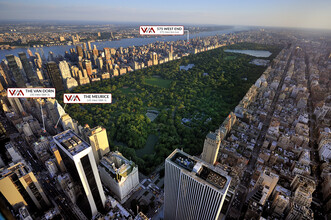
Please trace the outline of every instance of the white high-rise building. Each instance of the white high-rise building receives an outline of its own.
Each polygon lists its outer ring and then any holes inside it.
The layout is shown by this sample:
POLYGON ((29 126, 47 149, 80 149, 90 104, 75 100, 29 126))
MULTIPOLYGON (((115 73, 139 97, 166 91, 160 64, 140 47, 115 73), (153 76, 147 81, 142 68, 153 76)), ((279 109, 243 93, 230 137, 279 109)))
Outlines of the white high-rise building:
POLYGON ((218 219, 231 181, 231 178, 223 171, 195 157, 189 155, 177 149, 169 155, 165 162, 165 181, 164 186, 165 192, 164 215, 165 220, 195 219, 200 220, 204 220, 218 219))
POLYGON ((75 132, 77 133, 77 131, 76 131, 74 123, 72 119, 69 115, 70 114, 65 114, 61 116, 61 119, 62 127, 64 130, 71 129, 75 132))
POLYGON ((59 63, 59 67, 62 78, 64 81, 67 78, 71 77, 70 69, 68 63, 65 61, 60 61, 59 63))
POLYGON ((56 100, 54 105, 59 116, 60 117, 64 115, 65 114, 66 114, 64 109, 63 108, 57 101, 58 100, 56 100))
POLYGON ((77 198, 77 204, 85 215, 90 219, 99 212, 103 212, 106 199, 102 186, 99 174, 92 150, 91 146, 83 140, 75 133, 71 130, 67 130, 53 137, 54 141, 58 147, 59 152, 63 161, 67 171, 72 178, 76 186, 80 187, 81 194, 77 198))

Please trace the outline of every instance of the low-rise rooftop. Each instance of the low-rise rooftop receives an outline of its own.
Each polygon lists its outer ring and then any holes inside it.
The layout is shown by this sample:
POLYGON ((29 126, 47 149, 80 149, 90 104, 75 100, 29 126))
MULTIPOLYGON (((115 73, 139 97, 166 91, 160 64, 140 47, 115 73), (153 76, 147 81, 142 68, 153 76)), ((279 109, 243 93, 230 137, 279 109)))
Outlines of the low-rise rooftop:
POLYGON ((109 174, 111 176, 115 178, 120 182, 122 178, 128 176, 132 171, 135 165, 133 162, 125 158, 122 154, 117 151, 115 152, 111 152, 103 157, 101 161, 100 162, 99 166, 103 167, 109 174))

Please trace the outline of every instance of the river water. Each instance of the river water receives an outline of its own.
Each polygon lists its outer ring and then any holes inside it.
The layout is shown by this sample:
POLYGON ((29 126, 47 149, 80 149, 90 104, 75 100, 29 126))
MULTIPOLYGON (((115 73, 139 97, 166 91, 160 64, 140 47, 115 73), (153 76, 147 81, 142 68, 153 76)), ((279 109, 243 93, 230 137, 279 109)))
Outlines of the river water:
MULTIPOLYGON (((92 42, 91 45, 96 45, 98 49, 102 49, 105 47, 113 48, 134 46, 138 46, 145 45, 159 41, 165 41, 165 42, 181 40, 186 40, 187 38, 186 34, 182 36, 163 36, 147 38, 135 38, 123 39, 116 41, 92 42)), ((253 29, 252 27, 235 26, 235 27, 218 31, 202 32, 194 34, 190 34, 190 38, 203 37, 218 35, 233 33, 241 31, 245 31, 253 29)), ((48 57, 48 54, 51 50, 55 56, 60 55, 64 56, 65 52, 70 50, 72 48, 77 47, 74 45, 59 45, 61 46, 42 47, 42 51, 43 50, 46 57, 48 57)), ((19 52, 26 52, 28 48, 18 48, 11 50, 0 50, 0 60, 5 59, 5 55, 12 54, 17 56, 19 52)), ((37 52, 41 52, 41 48, 35 48, 31 47, 30 49, 33 53, 37 52)))

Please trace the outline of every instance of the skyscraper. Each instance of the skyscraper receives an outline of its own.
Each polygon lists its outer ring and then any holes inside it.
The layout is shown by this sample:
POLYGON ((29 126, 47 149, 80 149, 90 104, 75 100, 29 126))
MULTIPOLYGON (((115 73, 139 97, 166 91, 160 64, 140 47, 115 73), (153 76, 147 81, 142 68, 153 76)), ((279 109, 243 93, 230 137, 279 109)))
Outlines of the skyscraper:
POLYGON ((99 212, 103 212, 105 203, 105 195, 102 187, 101 182, 92 150, 91 146, 83 140, 75 133, 71 130, 67 130, 53 137, 54 141, 57 146, 66 168, 68 172, 71 176, 76 185, 80 187, 82 193, 79 196, 77 200, 77 204, 87 217, 90 218, 99 212))
POLYGON ((41 69, 42 65, 42 59, 39 53, 37 51, 35 54, 36 59, 34 61, 36 66, 40 69, 41 69))
POLYGON ((158 57, 157 53, 153 52, 152 57, 152 59, 153 65, 157 65, 158 63, 158 57))
POLYGON ((20 98, 16 98, 14 97, 12 98, 8 98, 8 100, 15 113, 19 115, 23 115, 25 111, 20 100, 20 98))
POLYGON ((219 130, 214 131, 216 132, 212 132, 208 133, 204 142, 204 144, 202 156, 202 160, 213 165, 216 162, 220 145, 220 143, 221 143, 219 130))
POLYGON ((116 53, 116 49, 114 48, 110 48, 110 51, 111 55, 115 55, 116 53))
POLYGON ((41 70, 37 68, 36 71, 37 76, 39 80, 39 81, 43 81, 44 79, 44 77, 41 70))
POLYGON ((89 77, 92 75, 92 64, 90 60, 85 60, 83 64, 84 64, 84 68, 85 68, 89 77))
POLYGON ((93 45, 93 49, 92 52, 94 56, 98 56, 99 54, 99 52, 96 46, 97 45, 93 45))
POLYGON ((71 129, 76 132, 78 132, 75 129, 75 128, 72 118, 68 115, 70 114, 65 114, 61 116, 61 119, 62 127, 64 130, 71 129))
POLYGON ((39 81, 30 64, 25 52, 19 52, 18 54, 22 64, 24 70, 28 79, 28 81, 32 84, 30 85, 37 86, 39 83, 39 81))
POLYGON ((164 216, 166 220, 187 219, 211 220, 212 219, 218 219, 226 195, 231 181, 231 178, 222 171, 214 167, 195 157, 189 155, 177 149, 169 155, 165 162, 165 183, 164 181, 165 191, 164 216))
POLYGON ((110 151, 109 148, 109 143, 108 141, 106 129, 100 126, 98 126, 92 129, 88 129, 88 131, 86 135, 91 146, 95 157, 96 162, 99 163, 99 162, 104 155, 110 151))
MULTIPOLYGON (((0 81, 0 90, 1 92, 4 88, 4 87, 1 80, 0 81)), ((1 77, 0 76, 0 78, 1 78, 1 77)))
POLYGON ((82 47, 77 45, 76 47, 77 51, 77 55, 82 58, 84 57, 82 56, 84 56, 82 47))
POLYGON ((88 50, 91 51, 92 50, 91 43, 92 42, 88 41, 88 50))
POLYGON ((97 60, 97 65, 99 70, 102 70, 103 68, 103 61, 102 57, 98 57, 97 60))
POLYGON ((60 107, 56 99, 51 98, 47 98, 45 104, 46 109, 48 118, 50 118, 51 121, 53 125, 56 125, 57 122, 62 115, 65 114, 65 113, 61 106, 60 107))
POLYGON ((59 69, 56 63, 52 61, 46 64, 47 74, 48 72, 48 77, 51 81, 52 85, 55 87, 57 92, 59 91, 63 91, 64 90, 64 86, 63 85, 62 80, 59 69))
POLYGON ((33 53, 32 52, 28 47, 27 52, 30 57, 33 57, 33 53))
POLYGON ((106 61, 110 59, 111 58, 110 49, 108 48, 104 48, 104 52, 105 58, 106 61))
POLYGON ((50 205, 49 201, 46 196, 37 180, 34 175, 30 170, 28 166, 26 166, 22 163, 18 163, 14 165, 6 168, 0 169, 0 191, 2 194, 13 207, 15 209, 19 209, 22 205, 26 205, 32 208, 39 208, 37 209, 45 208, 50 205))
POLYGON ((52 51, 49 51, 48 60, 49 61, 55 61, 54 55, 52 51))
POLYGON ((3 60, 0 64, 0 81, 3 87, 8 88, 11 84, 12 86, 12 82, 9 76, 9 71, 8 67, 4 62, 3 60))
POLYGON ((18 58, 13 55, 6 55, 6 59, 8 60, 8 65, 12 73, 16 83, 17 87, 26 87, 25 83, 26 83, 24 75, 25 75, 24 71, 22 67, 22 65, 18 58))
POLYGON ((226 136, 229 132, 236 121, 236 117, 234 113, 232 112, 231 112, 219 128, 214 133, 210 132, 206 137, 204 144, 203 152, 201 156, 203 160, 213 165, 216 161, 218 156, 220 145, 222 141, 226 136))
POLYGON ((61 156, 58 149, 54 144, 53 146, 52 144, 51 149, 55 157, 56 161, 57 164, 61 172, 65 172, 65 170, 66 170, 61 156))
POLYGON ((70 69, 67 62, 65 61, 60 61, 59 63, 59 67, 62 78, 64 81, 67 78, 71 77, 70 69))
POLYGON ((89 78, 86 70, 84 69, 82 70, 84 71, 82 71, 77 68, 77 69, 73 71, 77 71, 74 73, 77 74, 77 80, 79 84, 80 85, 84 85, 90 83, 90 79, 89 78))

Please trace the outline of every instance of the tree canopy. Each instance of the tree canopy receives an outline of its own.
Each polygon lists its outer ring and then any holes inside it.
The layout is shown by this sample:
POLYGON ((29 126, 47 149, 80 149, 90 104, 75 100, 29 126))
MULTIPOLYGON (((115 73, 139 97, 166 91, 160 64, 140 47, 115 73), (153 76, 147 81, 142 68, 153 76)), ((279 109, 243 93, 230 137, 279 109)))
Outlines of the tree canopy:
POLYGON ((73 90, 74 93, 112 93, 113 104, 68 104, 66 111, 81 124, 88 124, 92 127, 99 125, 106 128, 110 145, 115 148, 116 143, 123 143, 127 146, 117 146, 120 151, 127 157, 135 161, 138 165, 140 170, 147 174, 152 171, 176 148, 182 148, 187 152, 193 155, 201 153, 205 137, 208 132, 217 129, 224 119, 234 108, 252 85, 267 67, 253 65, 249 63, 254 57, 242 54, 225 53, 223 49, 259 49, 268 50, 274 54, 267 59, 271 59, 281 51, 279 47, 275 46, 244 43, 216 49, 185 57, 181 59, 154 66, 109 79, 78 87, 73 90), (154 148, 154 154, 145 155, 140 159, 134 151, 145 147, 147 138, 150 134, 158 135, 158 140, 154 148), (147 110, 155 110, 160 113, 153 122, 146 116, 147 110), (179 65, 195 64, 190 70, 180 70, 179 65), (163 81, 157 82, 158 78, 163 81), (231 59, 227 59, 230 55, 231 59))

